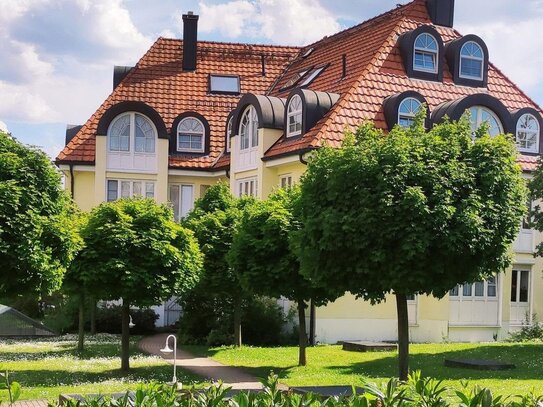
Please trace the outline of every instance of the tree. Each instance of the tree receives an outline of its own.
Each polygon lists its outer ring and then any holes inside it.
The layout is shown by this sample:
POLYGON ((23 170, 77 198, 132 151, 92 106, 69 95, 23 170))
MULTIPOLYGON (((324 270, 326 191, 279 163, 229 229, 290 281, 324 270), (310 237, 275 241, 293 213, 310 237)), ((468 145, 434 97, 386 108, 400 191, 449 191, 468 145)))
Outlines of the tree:
POLYGON ((170 298, 174 294, 185 291, 194 286, 197 281, 202 261, 197 242, 190 231, 175 222, 171 208, 166 205, 157 204, 151 199, 134 198, 104 203, 92 210, 81 232, 85 246, 78 254, 72 267, 77 280, 81 281, 85 292, 97 299, 108 300, 122 299, 122 343, 121 370, 129 370, 129 332, 130 306, 146 307, 155 305, 170 298))
POLYGON ((398 316, 399 376, 403 380, 407 379, 409 343, 408 331, 407 296, 413 294, 431 295, 441 298, 458 283, 480 281, 504 270, 510 263, 509 248, 517 234, 526 196, 525 186, 516 158, 515 144, 509 136, 490 137, 483 126, 473 136, 467 117, 456 123, 446 122, 426 131, 423 126, 424 118, 420 114, 414 125, 408 129, 396 127, 386 136, 370 124, 364 124, 352 135, 347 135, 343 148, 336 149, 325 147, 316 152, 302 180, 302 229, 299 235, 302 272, 320 284, 334 288, 337 294, 347 291, 373 303, 383 301, 387 293, 395 293, 398 316))
POLYGON ((228 257, 230 264, 240 275, 240 279, 247 290, 258 294, 276 298, 283 296, 297 303, 299 327, 299 366, 305 366, 307 362, 306 355, 307 339, 305 317, 306 301, 311 300, 319 304, 323 304, 328 300, 325 289, 315 288, 309 279, 300 274, 300 266, 298 258, 291 243, 292 234, 300 228, 296 204, 299 198, 299 188, 292 188, 288 190, 282 189, 277 191, 264 201, 257 201, 246 207, 234 238, 231 250, 228 257))
POLYGON ((39 295, 46 294, 59 287, 64 273, 77 248, 77 234, 71 220, 75 210, 70 199, 62 189, 60 176, 46 155, 37 148, 25 146, 7 134, 0 132, 0 262, 2 269, 0 276, 0 297, 19 295, 39 295))
POLYGON ((227 261, 227 255, 231 246, 235 229, 242 212, 245 199, 236 199, 231 195, 228 185, 224 183, 219 183, 210 187, 204 196, 195 203, 195 207, 183 224, 193 231, 200 245, 204 256, 203 271, 200 281, 193 294, 197 299, 198 293, 205 292, 205 296, 216 296, 221 297, 224 304, 231 302, 234 304, 234 342, 237 347, 242 345, 241 324, 242 304, 247 295, 243 289, 236 273, 232 270, 227 261))

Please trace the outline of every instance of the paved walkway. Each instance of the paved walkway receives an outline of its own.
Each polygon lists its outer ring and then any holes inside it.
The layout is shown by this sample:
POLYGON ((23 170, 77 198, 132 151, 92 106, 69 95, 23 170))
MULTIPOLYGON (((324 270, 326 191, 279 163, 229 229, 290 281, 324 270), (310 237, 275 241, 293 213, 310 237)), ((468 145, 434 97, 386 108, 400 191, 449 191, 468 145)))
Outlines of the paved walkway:
MULTIPOLYGON (((47 407, 48 403, 48 401, 44 399, 38 399, 36 400, 26 400, 18 401, 13 404, 13 407, 47 407)), ((7 403, 1 403, 0 406, 4 407, 8 407, 10 405, 7 403)))
MULTIPOLYGON (((209 358, 203 357, 197 357, 188 352, 177 348, 177 366, 196 374, 214 381, 222 380, 226 384, 234 389, 261 389, 262 385, 256 377, 242 371, 241 369, 224 365, 209 358)), ((167 354, 160 352, 160 349, 164 347, 168 334, 159 334, 142 339, 139 344, 140 349, 148 353, 162 357, 173 365, 173 353, 167 354)))

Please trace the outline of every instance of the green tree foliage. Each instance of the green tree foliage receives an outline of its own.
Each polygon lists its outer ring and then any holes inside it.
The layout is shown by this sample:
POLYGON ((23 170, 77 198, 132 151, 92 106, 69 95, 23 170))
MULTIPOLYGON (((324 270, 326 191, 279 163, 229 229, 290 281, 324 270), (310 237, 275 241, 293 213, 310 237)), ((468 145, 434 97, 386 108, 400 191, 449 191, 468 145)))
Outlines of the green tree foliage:
POLYGON ((36 148, 26 146, 4 133, 0 132, 0 262, 2 269, 0 276, 0 297, 31 294, 40 296, 60 287, 63 275, 77 248, 77 234, 71 221, 74 209, 69 198, 62 189, 60 176, 44 152, 36 148))
POLYGON ((107 300, 122 299, 122 370, 128 370, 129 366, 128 346, 129 342, 129 306, 147 307, 158 304, 178 293, 186 291, 196 284, 202 264, 201 254, 196 240, 191 232, 174 221, 172 209, 165 205, 157 204, 151 199, 134 198, 105 203, 93 209, 81 231, 84 247, 77 256, 71 269, 75 275, 72 281, 82 281, 84 291, 98 299, 107 300))
POLYGON ((395 127, 387 136, 369 124, 362 125, 354 135, 349 135, 341 149, 323 148, 316 152, 302 181, 302 230, 299 235, 302 272, 319 284, 334 288, 337 296, 347 291, 374 303, 383 301, 388 293, 396 293, 398 316, 400 379, 407 378, 408 339, 407 294, 424 294, 442 297, 458 283, 480 281, 504 270, 510 263, 510 245, 517 235, 526 200, 526 189, 516 158, 515 144, 509 136, 489 137, 484 126, 473 135, 466 117, 457 123, 445 122, 425 131, 421 115, 410 129, 395 127))
POLYGON ((300 274, 300 266, 298 258, 290 242, 293 233, 300 229, 299 213, 295 208, 300 195, 298 188, 292 188, 287 190, 281 189, 272 194, 267 200, 254 202, 246 206, 229 254, 229 260, 231 267, 239 273, 240 279, 247 290, 259 294, 277 298, 283 296, 297 303, 299 322, 299 365, 306 365, 306 353, 307 339, 305 325, 305 313, 306 301, 312 300, 318 304, 322 304, 329 300, 324 289, 314 288, 310 280, 300 274))
POLYGON ((232 302, 234 306, 234 330, 235 344, 241 347, 241 317, 243 300, 247 298, 247 292, 243 289, 236 273, 230 268, 226 258, 231 246, 235 229, 242 212, 242 208, 247 203, 247 199, 236 199, 231 195, 228 185, 224 183, 219 183, 210 187, 204 196, 195 203, 195 207, 184 222, 185 226, 192 230, 200 244, 204 259, 203 273, 199 283, 193 292, 185 297, 181 302, 188 302, 203 297, 201 295, 222 298, 225 304, 232 302))

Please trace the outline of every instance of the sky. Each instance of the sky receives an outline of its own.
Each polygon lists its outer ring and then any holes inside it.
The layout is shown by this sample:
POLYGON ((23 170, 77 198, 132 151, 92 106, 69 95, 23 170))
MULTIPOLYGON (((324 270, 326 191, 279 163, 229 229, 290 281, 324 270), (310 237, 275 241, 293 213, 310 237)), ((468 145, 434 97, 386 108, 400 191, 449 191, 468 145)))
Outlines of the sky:
MULTIPOLYGON (((365 20, 395 7, 400 0, 0 0, 0 129, 7 129, 22 142, 39 146, 53 158, 63 149, 66 124, 83 124, 112 91, 113 65, 134 65, 158 37, 182 38, 182 14, 190 10, 200 15, 198 39, 206 40, 294 45, 304 45, 365 20)), ((473 33, 482 37, 488 46, 491 61, 538 103, 543 106, 543 0, 456 0, 455 28, 463 34, 473 33)))

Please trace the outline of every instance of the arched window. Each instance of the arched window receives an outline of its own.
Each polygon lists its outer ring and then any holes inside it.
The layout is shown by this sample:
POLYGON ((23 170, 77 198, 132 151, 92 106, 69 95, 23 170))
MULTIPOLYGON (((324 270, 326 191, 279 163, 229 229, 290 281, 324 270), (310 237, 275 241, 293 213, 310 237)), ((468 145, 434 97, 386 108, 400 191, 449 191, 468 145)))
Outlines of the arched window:
POLYGON ((473 41, 467 41, 462 47, 460 53, 460 78, 483 80, 484 58, 484 53, 480 45, 473 41))
POLYGON ((427 72, 436 73, 438 68, 438 58, 439 48, 436 39, 431 35, 427 33, 421 33, 416 39, 414 43, 414 49, 413 68, 414 70, 427 72))
POLYGON ((204 152, 204 148, 205 128, 201 121, 194 117, 186 117, 179 122, 177 129, 177 151, 188 152, 204 152))
POLYGON ((137 153, 155 153, 155 147, 156 131, 151 121, 143 115, 132 112, 122 114, 115 118, 109 127, 108 131, 109 145, 109 151, 116 152, 128 152, 133 151, 137 153))
POLYGON ((503 126, 501 122, 494 112, 487 108, 482 106, 474 106, 469 109, 470 113, 470 118, 472 131, 475 132, 483 123, 487 123, 489 127, 488 131, 489 135, 494 136, 504 133, 503 126))
POLYGON ((302 130, 302 110, 303 108, 302 101, 299 95, 294 95, 291 99, 288 106, 287 113, 287 137, 296 136, 301 134, 302 130))
POLYGON ((239 132, 240 138, 240 150, 244 150, 258 146, 258 117, 255 109, 251 104, 244 112, 242 117, 240 121, 240 128, 239 132))
POLYGON ((522 115, 517 122, 516 127, 516 140, 518 147, 520 151, 536 153, 539 151, 539 146, 540 128, 538 120, 531 114, 527 113, 522 115))
POLYGON ((231 150, 231 134, 233 123, 233 117, 232 115, 228 121, 226 132, 226 152, 230 152, 231 150))
POLYGON ((398 109, 398 124, 402 127, 410 127, 414 122, 415 117, 422 107, 422 103, 418 100, 412 97, 408 97, 401 102, 398 109))

